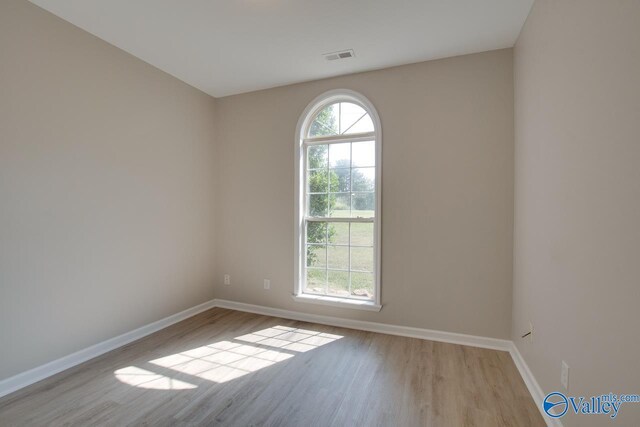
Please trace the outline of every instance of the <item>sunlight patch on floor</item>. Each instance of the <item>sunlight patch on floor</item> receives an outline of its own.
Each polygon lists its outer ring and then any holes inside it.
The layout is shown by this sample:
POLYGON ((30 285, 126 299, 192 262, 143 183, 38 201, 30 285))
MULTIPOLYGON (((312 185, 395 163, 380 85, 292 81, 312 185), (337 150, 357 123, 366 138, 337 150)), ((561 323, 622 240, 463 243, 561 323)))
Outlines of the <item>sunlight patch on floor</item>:
MULTIPOLYGON (((152 360, 150 363, 159 367, 213 382, 222 383, 235 379, 293 357, 298 353, 306 352, 340 339, 344 336, 303 329, 281 326, 275 326, 228 340, 224 340, 178 353, 152 360)), ((116 377, 124 383, 138 387, 171 390, 193 388, 198 387, 186 382, 177 380, 132 366, 115 371, 116 377), (164 386, 173 388, 160 388, 164 386)))
POLYGON ((115 371, 116 378, 126 384, 146 389, 167 390, 179 390, 192 389, 197 387, 196 385, 161 375, 133 366, 129 366, 115 371))

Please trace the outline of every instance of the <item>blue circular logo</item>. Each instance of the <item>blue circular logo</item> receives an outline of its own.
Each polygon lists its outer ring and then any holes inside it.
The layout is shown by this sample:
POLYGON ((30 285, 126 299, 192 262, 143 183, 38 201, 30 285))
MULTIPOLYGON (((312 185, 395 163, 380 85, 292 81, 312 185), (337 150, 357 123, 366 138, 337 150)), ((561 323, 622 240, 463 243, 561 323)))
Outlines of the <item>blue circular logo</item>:
POLYGON ((546 396, 543 402, 543 409, 547 415, 553 418, 558 418, 563 416, 567 412, 568 408, 568 402, 567 398, 564 394, 557 392, 552 392, 546 396), (557 413, 551 412, 554 408, 557 413))

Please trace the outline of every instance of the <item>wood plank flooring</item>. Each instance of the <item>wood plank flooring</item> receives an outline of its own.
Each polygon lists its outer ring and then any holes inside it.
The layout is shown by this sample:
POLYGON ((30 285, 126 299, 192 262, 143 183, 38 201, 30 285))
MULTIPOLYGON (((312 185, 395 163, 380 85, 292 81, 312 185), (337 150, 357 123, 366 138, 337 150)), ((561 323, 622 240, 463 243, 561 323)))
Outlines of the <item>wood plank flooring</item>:
POLYGON ((388 426, 545 426, 544 422, 507 352, 490 350, 339 328, 215 308, 152 335, 0 399, 0 426, 118 426, 137 425, 160 426, 388 426))

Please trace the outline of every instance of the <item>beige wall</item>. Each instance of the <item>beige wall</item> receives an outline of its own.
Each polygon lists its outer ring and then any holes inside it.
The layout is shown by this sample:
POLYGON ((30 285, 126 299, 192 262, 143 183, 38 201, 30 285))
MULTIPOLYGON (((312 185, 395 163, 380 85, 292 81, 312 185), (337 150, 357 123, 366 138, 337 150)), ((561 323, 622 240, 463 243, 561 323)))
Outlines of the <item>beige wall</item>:
POLYGON ((190 87, 23 0, 1 0, 0 13, 0 380, 208 300, 213 296, 214 234, 214 100, 190 87))
MULTIPOLYGON (((544 392, 561 391, 560 378, 561 359, 567 361, 571 368, 569 395, 590 395, 606 393, 640 393, 640 308, 640 2, 628 0, 537 0, 515 47, 515 136, 515 245, 513 337, 544 392), (535 333, 532 345, 517 337, 527 329, 528 320, 533 321, 535 333)), ((624 404, 616 424, 603 417, 571 417, 562 419, 566 426, 640 425, 640 404, 624 404)))
POLYGON ((225 286, 218 276, 215 297, 293 310, 448 331, 503 338, 510 336, 512 262, 513 168, 513 94, 512 51, 507 49, 328 79, 218 99, 219 182, 217 203, 217 273, 232 275, 232 286, 225 286), (382 312, 373 313, 294 302, 291 297, 294 285, 294 133, 300 115, 309 102, 324 91, 343 87, 360 92, 371 100, 380 114, 383 129, 382 242, 382 312), (271 291, 263 290, 263 278, 271 278, 271 291))

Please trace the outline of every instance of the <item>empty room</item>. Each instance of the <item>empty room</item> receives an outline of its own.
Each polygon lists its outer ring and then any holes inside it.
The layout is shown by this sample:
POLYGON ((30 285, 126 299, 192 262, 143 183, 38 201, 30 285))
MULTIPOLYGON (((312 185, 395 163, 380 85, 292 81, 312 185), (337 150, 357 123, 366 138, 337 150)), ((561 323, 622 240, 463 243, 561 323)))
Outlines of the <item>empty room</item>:
POLYGON ((290 426, 383 427, 640 426, 640 0, 0 0, 0 427, 81 426, 290 426))

